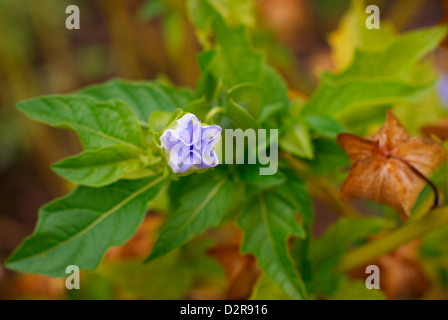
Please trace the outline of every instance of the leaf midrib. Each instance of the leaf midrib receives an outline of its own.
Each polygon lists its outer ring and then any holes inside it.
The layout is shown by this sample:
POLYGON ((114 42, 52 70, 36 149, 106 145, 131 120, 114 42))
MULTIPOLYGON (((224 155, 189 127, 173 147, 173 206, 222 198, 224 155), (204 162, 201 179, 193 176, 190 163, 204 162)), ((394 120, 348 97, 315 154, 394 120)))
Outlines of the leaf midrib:
MULTIPOLYGON (((277 250, 275 250, 274 239, 271 228, 269 227, 267 210, 266 205, 265 199, 262 193, 259 193, 258 198, 259 198, 261 214, 262 214, 262 219, 268 234, 269 241, 273 252, 277 262, 281 261, 278 254, 277 250)), ((289 280, 290 281, 291 281, 289 273, 287 271, 282 263, 278 263, 283 272, 289 280)), ((293 285, 293 286, 300 297, 301 296, 305 300, 305 296, 299 291, 301 290, 297 290, 295 285, 293 285)))
POLYGON ((55 250, 76 238, 83 235, 92 229, 102 221, 108 217, 122 207, 149 189, 161 182, 165 178, 162 176, 143 187, 139 190, 133 193, 103 214, 92 223, 85 228, 71 236, 70 237, 54 246, 24 258, 13 261, 9 261, 9 263, 15 263, 17 262, 31 259, 37 256, 45 254, 51 251, 55 250))
MULTIPOLYGON (((73 124, 85 130, 96 134, 102 137, 107 139, 118 143, 119 144, 130 147, 142 153, 144 152, 144 149, 139 146, 133 144, 120 139, 112 136, 101 131, 99 131, 81 124, 77 123, 73 124)), ((66 124, 70 125, 69 123, 66 124)))
MULTIPOLYGON (((138 146, 120 139, 93 128, 91 128, 80 123, 76 121, 71 122, 71 123, 65 119, 57 115, 52 114, 52 118, 61 122, 60 123, 55 125, 65 124, 69 126, 76 126, 91 133, 93 133, 109 140, 115 142, 119 144, 124 145, 137 150, 140 152, 144 152, 144 149, 140 146, 138 146)), ((70 109, 70 106, 67 104, 64 105, 70 109)))
POLYGON ((185 229, 198 215, 203 209, 219 191, 227 180, 227 178, 223 178, 212 190, 196 209, 190 216, 184 224, 180 227, 175 235, 177 236, 178 235, 182 233, 185 229))
MULTIPOLYGON (((98 168, 106 167, 114 165, 123 164, 130 162, 138 161, 140 156, 136 155, 136 157, 112 161, 110 162, 104 162, 100 164, 88 164, 85 166, 71 166, 65 167, 60 165, 64 163, 67 160, 64 160, 60 162, 53 165, 51 166, 56 169, 71 170, 73 169, 78 170, 86 170, 98 168)), ((69 159, 72 160, 77 159, 77 157, 76 157, 69 159)))

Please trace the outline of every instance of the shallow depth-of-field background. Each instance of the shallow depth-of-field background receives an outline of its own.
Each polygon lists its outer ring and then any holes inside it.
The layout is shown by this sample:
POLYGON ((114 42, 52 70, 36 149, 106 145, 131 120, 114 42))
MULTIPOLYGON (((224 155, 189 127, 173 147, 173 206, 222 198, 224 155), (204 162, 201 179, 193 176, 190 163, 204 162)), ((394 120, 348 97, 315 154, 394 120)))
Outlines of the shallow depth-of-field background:
MULTIPOLYGON (((201 49, 192 27, 187 18, 183 0, 0 0, 0 262, 4 260, 34 228, 39 207, 53 199, 68 193, 74 186, 51 172, 50 164, 82 150, 74 133, 55 129, 29 120, 14 108, 18 101, 43 94, 68 93, 84 86, 117 77, 134 80, 161 78, 180 86, 195 87, 199 76, 197 54, 201 49), (65 8, 72 3, 78 5, 81 12, 81 30, 65 29, 65 8)), ((124 246, 110 249, 99 269, 82 273, 83 289, 78 291, 66 291, 65 280, 36 275, 20 274, 7 270, 0 264, 0 299, 33 298, 53 299, 82 298, 217 299, 250 297, 259 273, 253 258, 238 254, 238 232, 233 226, 223 227, 213 235, 224 244, 208 250, 206 256, 196 259, 198 245, 191 248, 191 264, 177 265, 166 259, 158 263, 143 265, 139 262, 147 257, 164 216, 160 212, 150 211, 135 237, 124 246)), ((316 89, 321 72, 335 68, 328 35, 335 31, 351 1, 313 0, 258 0, 255 7, 257 23, 252 32, 255 45, 264 52, 270 64, 276 68, 288 82, 291 96, 307 97, 316 89)), ((412 258, 419 243, 412 242, 378 262, 387 270, 382 292, 389 298, 448 298, 448 272, 444 268, 439 278, 446 282, 434 284, 427 272, 412 258)), ((394 1, 373 1, 381 7, 381 18, 389 19, 400 32, 435 25, 447 19, 448 1, 428 0, 398 0, 394 1)), ((318 197, 313 197, 315 216, 314 234, 321 235, 340 215, 318 197)), ((440 75, 448 75, 448 46, 442 46, 433 55, 440 75)))

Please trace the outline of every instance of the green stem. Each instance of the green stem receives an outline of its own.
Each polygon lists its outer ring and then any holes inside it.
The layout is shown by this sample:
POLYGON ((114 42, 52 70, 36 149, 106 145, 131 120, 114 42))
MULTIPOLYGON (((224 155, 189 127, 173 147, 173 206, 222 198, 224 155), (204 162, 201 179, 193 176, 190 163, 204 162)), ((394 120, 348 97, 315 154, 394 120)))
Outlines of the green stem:
POLYGON ((222 107, 216 107, 212 109, 207 113, 207 114, 205 118, 205 122, 208 123, 209 123, 212 118, 217 115, 222 113, 223 114, 225 113, 225 109, 222 107))
POLYGON ((402 245, 422 236, 433 230, 434 230, 448 224, 448 207, 444 207, 432 211, 423 218, 415 221, 410 221, 402 227, 375 241, 362 246, 349 252, 343 256, 339 263, 338 268, 339 271, 344 272, 352 269, 372 261, 377 258, 396 249, 402 245))

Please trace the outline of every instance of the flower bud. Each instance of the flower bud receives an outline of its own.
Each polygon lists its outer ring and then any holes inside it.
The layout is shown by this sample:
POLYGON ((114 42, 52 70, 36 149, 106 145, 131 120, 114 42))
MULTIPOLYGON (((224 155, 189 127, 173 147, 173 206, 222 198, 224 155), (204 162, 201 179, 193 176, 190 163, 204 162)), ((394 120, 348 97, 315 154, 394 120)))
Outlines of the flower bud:
POLYGON ((201 125, 201 123, 194 114, 186 113, 182 118, 178 119, 173 127, 165 130, 160 138, 161 144, 165 150, 167 155, 169 165, 172 169, 174 173, 183 173, 189 170, 193 171, 199 169, 205 169, 219 165, 219 161, 214 146, 218 142, 222 130, 220 126, 216 125, 209 126, 207 125, 201 125))

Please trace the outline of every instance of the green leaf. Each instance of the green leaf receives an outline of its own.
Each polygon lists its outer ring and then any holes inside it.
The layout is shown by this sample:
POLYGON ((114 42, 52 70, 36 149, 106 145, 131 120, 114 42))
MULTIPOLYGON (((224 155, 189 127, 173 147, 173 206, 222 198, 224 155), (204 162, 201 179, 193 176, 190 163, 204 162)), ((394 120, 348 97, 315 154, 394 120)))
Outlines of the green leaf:
POLYGON ((278 72, 267 64, 264 64, 263 69, 263 76, 260 85, 262 91, 264 95, 264 100, 266 104, 274 104, 278 103, 286 110, 289 105, 288 90, 286 83, 278 72))
POLYGON ((409 75, 413 65, 437 47, 439 43, 447 34, 447 26, 439 26, 405 33, 401 35, 394 41, 381 51, 372 52, 356 50, 352 64, 343 72, 333 77, 333 80, 338 80, 352 78, 374 78, 381 77, 389 79, 404 79, 409 75))
POLYGON ((291 300, 291 298, 274 282, 265 275, 265 273, 262 273, 255 284, 250 300, 291 300))
POLYGON ((147 261, 150 261, 164 255, 179 246, 187 242, 191 237, 199 234, 209 227, 216 227, 220 223, 223 216, 229 206, 229 200, 232 196, 232 185, 227 177, 217 174, 215 170, 203 174, 196 180, 194 185, 189 185, 182 189, 175 189, 179 192, 174 196, 180 197, 179 207, 176 210, 169 214, 165 223, 147 261))
POLYGON ((81 269, 92 269, 97 267, 108 248, 121 245, 131 238, 144 218, 147 202, 157 194, 162 185, 163 177, 157 177, 132 181, 124 180, 103 188, 93 188, 81 186, 76 189, 70 194, 43 207, 40 211, 39 219, 36 229, 6 261, 6 266, 14 270, 29 273, 37 273, 57 277, 66 276, 65 270, 68 265, 76 265, 81 269))
POLYGON ((263 93, 260 86, 256 84, 252 83, 244 83, 237 85, 228 90, 227 99, 235 101, 238 105, 242 107, 255 119, 259 117, 261 112, 263 108, 264 100, 263 93))
POLYGON ((264 124, 270 122, 277 114, 282 112, 284 110, 284 106, 280 103, 275 103, 271 104, 268 104, 264 106, 260 115, 258 119, 259 124, 264 124))
POLYGON ((207 0, 210 5, 223 17, 228 24, 233 25, 243 24, 251 27, 255 25, 255 17, 254 12, 255 4, 253 0, 207 0))
POLYGON ((214 97, 217 86, 217 79, 213 76, 212 67, 212 63, 216 53, 216 50, 210 50, 202 52, 198 56, 198 60, 200 67, 201 71, 201 75, 197 85, 196 91, 195 93, 196 97, 204 97, 208 101, 212 101, 213 97, 214 97))
POLYGON ((221 18, 217 18, 214 25, 216 34, 216 52, 212 66, 213 73, 217 79, 222 79, 225 86, 229 88, 241 83, 251 82, 258 83, 262 75, 263 65, 263 58, 261 54, 255 52, 250 44, 244 27, 231 28, 227 26, 221 18))
POLYGON ((333 119, 329 117, 313 116, 309 116, 305 118, 310 127, 320 133, 325 137, 333 139, 339 134, 347 131, 343 126, 333 119))
POLYGON ((78 184, 95 187, 107 185, 117 181, 125 175, 130 173, 142 167, 142 163, 141 154, 133 149, 119 145, 115 145, 107 147, 86 151, 78 155, 67 158, 51 166, 54 171, 64 178, 78 184))
POLYGON ((310 132, 307 123, 302 119, 287 119, 284 125, 285 126, 284 133, 280 138, 279 143, 280 147, 290 153, 299 157, 309 159, 314 159, 314 148, 312 143, 311 138, 310 132))
POLYGON ((265 63, 263 69, 263 74, 259 85, 263 94, 264 104, 258 117, 258 121, 268 127, 277 128, 280 126, 282 118, 286 116, 290 105, 287 86, 281 76, 271 67, 265 63))
POLYGON ((319 238, 312 247, 311 256, 312 261, 316 276, 314 280, 313 287, 318 293, 330 295, 334 290, 336 284, 339 280, 334 270, 342 255, 347 252, 349 245, 352 245, 362 240, 366 240, 370 237, 375 235, 382 231, 395 227, 395 221, 378 218, 357 217, 355 218, 342 218, 334 224, 326 231, 324 235, 319 238))
POLYGON ((141 81, 135 82, 126 81, 119 79, 115 79, 103 84, 95 85, 86 88, 78 92, 79 95, 91 97, 99 101, 106 101, 112 99, 118 99, 123 101, 129 105, 141 122, 146 123, 151 113, 157 110, 173 112, 176 108, 181 108, 189 102, 192 98, 192 93, 184 89, 177 89, 165 84, 157 82, 145 82, 141 81))
POLYGON ((355 49, 359 48, 366 51, 375 51, 383 49, 386 46, 394 39, 396 33, 394 27, 382 18, 380 29, 367 29, 365 25, 367 15, 365 13, 367 5, 364 0, 351 1, 350 10, 344 15, 337 30, 330 34, 329 41, 332 48, 332 56, 338 70, 344 69, 352 61, 355 49))
POLYGON ((48 96, 44 97, 28 100, 19 103, 17 108, 31 118, 38 121, 43 122, 56 127, 69 128, 76 130, 84 147, 87 149, 99 148, 114 145, 120 145, 140 151, 144 150, 143 137, 142 132, 137 119, 130 108, 124 103, 117 100, 113 100, 105 102, 97 102, 91 98, 83 97, 57 96, 48 96))
POLYGON ((241 248, 241 253, 252 253, 257 259, 258 265, 266 274, 271 279, 291 297, 295 299, 306 299, 306 294, 303 283, 299 275, 296 271, 288 253, 287 244, 288 237, 292 236, 305 237, 305 232, 295 219, 294 210, 290 205, 277 195, 271 192, 260 193, 258 197, 254 197, 245 208, 239 217, 237 222, 245 234, 241 248))
POLYGON ((239 176, 241 180, 249 184, 265 188, 280 185, 285 182, 286 178, 284 172, 278 171, 272 175, 260 175, 260 165, 248 165, 240 166, 236 169, 239 171, 239 176))
MULTIPOLYGON (((355 44, 361 48, 355 51, 354 58, 345 70, 338 74, 324 76, 318 89, 307 103, 304 110, 306 115, 331 116, 336 119, 340 119, 348 115, 357 114, 363 114, 373 107, 379 107, 390 104, 399 104, 415 102, 425 95, 434 84, 435 78, 427 71, 423 77, 416 77, 414 71, 418 68, 422 69, 420 60, 437 47, 438 43, 444 38, 447 32, 447 26, 442 26, 418 30, 397 36, 392 36, 388 33, 374 32, 384 39, 384 45, 375 45, 373 49, 366 46, 366 35, 360 30, 359 40, 362 44, 355 44)), ((357 10, 355 21, 358 28, 366 28, 359 24, 359 4, 355 4, 353 10, 357 10)))
POLYGON ((410 85, 402 82, 392 81, 386 81, 382 79, 359 80, 346 82, 336 82, 330 79, 330 77, 325 77, 321 82, 320 86, 307 103, 304 109, 304 115, 334 116, 337 119, 349 112, 360 112, 364 109, 375 106, 380 106, 385 104, 402 103, 418 100, 422 96, 429 91, 433 83, 421 85, 410 85))
POLYGON ((288 170, 283 173, 286 177, 286 181, 282 184, 277 187, 277 192, 294 207, 295 211, 303 218, 305 223, 309 224, 313 222, 313 208, 311 198, 308 191, 305 181, 298 177, 296 173, 293 171, 288 170))
POLYGON ((175 111, 170 113, 163 111, 156 111, 152 113, 148 121, 148 126, 149 132, 152 137, 153 142, 160 148, 162 147, 160 139, 165 129, 176 125, 176 121, 180 119, 186 113, 181 109, 176 109, 175 111), (155 131, 159 129, 161 131, 155 131))
POLYGON ((155 110, 150 116, 148 120, 148 128, 150 133, 158 133, 164 131, 170 124, 173 119, 173 113, 165 111, 155 110))
POLYGON ((257 129, 261 128, 261 127, 257 120, 242 106, 232 99, 226 104, 226 114, 228 118, 232 121, 234 128, 245 130, 250 128, 253 129, 257 129))

